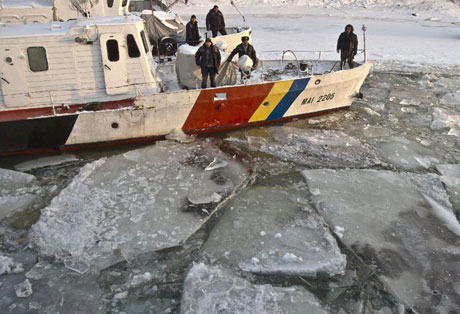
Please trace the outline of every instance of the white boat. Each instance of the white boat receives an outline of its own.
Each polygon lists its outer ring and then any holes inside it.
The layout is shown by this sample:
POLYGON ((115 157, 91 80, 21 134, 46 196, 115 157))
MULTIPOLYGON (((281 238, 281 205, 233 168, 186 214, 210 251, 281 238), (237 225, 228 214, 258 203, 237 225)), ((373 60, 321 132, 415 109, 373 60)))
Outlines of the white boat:
POLYGON ((158 66, 152 56, 142 19, 131 15, 29 25, 19 25, 0 28, 0 154, 7 154, 30 151, 61 150, 144 141, 160 138, 172 132, 183 132, 187 134, 199 134, 252 126, 295 118, 317 115, 349 107, 357 95, 371 67, 370 63, 356 64, 356 68, 340 71, 336 61, 306 61, 303 67, 292 63, 288 66, 277 61, 261 61, 261 66, 245 84, 228 85, 207 89, 179 89, 173 65, 158 66))

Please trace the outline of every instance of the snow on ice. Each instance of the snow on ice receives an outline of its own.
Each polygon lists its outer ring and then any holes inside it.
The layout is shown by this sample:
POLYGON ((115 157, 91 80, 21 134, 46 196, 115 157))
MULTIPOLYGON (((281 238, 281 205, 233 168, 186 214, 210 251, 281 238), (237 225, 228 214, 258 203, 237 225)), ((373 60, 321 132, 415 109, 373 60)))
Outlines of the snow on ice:
POLYGON ((255 285, 244 279, 239 277, 228 270, 221 267, 213 266, 209 266, 201 263, 199 264, 194 264, 188 273, 185 280, 181 304, 181 314, 202 313, 255 313, 259 314, 280 313, 304 313, 307 308, 309 314, 325 314, 329 312, 310 292, 303 288, 294 286, 286 288, 269 285, 255 285))
POLYGON ((319 274, 332 276, 343 273, 346 265, 346 257, 340 251, 335 240, 321 219, 315 213, 302 210, 306 205, 295 199, 294 195, 279 187, 259 186, 254 186, 232 199, 226 207, 225 213, 211 232, 207 241, 203 247, 204 253, 225 264, 255 273, 312 276, 319 274))
POLYGON ((247 167, 223 152, 209 141, 181 144, 165 141, 150 147, 131 151, 125 154, 101 159, 85 165, 71 183, 54 198, 49 206, 43 209, 39 220, 32 228, 30 232, 31 239, 39 248, 42 254, 55 256, 70 268, 80 273, 85 273, 91 268, 99 270, 123 260, 129 260, 140 254, 178 245, 192 235, 209 217, 214 208, 248 178, 249 172, 247 167), (209 171, 204 171, 214 158, 226 161, 227 166, 209 171))
POLYGON ((320 189, 322 194, 311 197, 317 209, 329 225, 341 225, 344 229, 342 241, 368 263, 377 264, 381 280, 386 283, 390 290, 400 301, 421 313, 446 313, 460 308, 457 284, 460 280, 460 265, 456 262, 460 257, 458 246, 460 239, 458 235, 459 227, 446 193, 439 178, 434 174, 425 175, 406 173, 399 174, 388 171, 356 170, 305 170, 303 173, 309 186, 320 189))

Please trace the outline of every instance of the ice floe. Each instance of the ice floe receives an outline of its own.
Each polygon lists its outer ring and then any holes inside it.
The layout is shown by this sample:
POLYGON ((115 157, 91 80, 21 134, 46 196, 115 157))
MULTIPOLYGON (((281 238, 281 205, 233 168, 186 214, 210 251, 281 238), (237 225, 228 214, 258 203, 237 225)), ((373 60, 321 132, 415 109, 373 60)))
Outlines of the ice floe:
POLYGON ((313 129, 302 129, 293 127, 284 126, 268 128, 266 137, 259 137, 247 136, 247 143, 250 149, 270 154, 285 160, 311 166, 317 166, 340 167, 344 165, 363 167, 380 164, 379 160, 369 148, 357 138, 348 135, 340 131, 313 129))
POLYGON ((243 270, 255 273, 312 276, 319 274, 331 276, 343 274, 346 264, 346 257, 340 251, 334 238, 330 233, 323 220, 312 211, 304 210, 307 205, 296 200, 295 194, 290 194, 288 190, 279 187, 261 186, 254 186, 234 197, 227 205, 225 213, 211 232, 207 241, 203 247, 204 252, 213 258, 243 270))
POLYGON ((181 314, 204 313, 250 313, 263 314, 276 313, 280 314, 285 313, 298 313, 321 314, 329 313, 328 309, 323 307, 316 297, 304 288, 295 286, 291 287, 277 287, 270 285, 255 285, 244 279, 237 276, 228 270, 217 266, 208 266, 201 263, 199 264, 194 264, 188 273, 184 283, 184 290, 182 295, 181 308, 181 314))
POLYGON ((313 202, 328 224, 344 228, 342 241, 365 261, 376 266, 379 276, 393 294, 403 303, 421 313, 446 313, 459 308, 458 285, 460 278, 460 264, 456 262, 460 258, 458 226, 446 193, 438 176, 407 173, 398 174, 390 171, 355 170, 305 170, 303 173, 310 188, 318 188, 322 193, 311 197, 313 202))
POLYGON ((30 234, 32 240, 39 248, 42 254, 54 256, 63 261, 67 267, 81 273, 86 273, 91 268, 99 270, 122 260, 128 260, 139 254, 178 245, 189 237, 207 220, 219 201, 223 200, 249 177, 249 168, 221 150, 209 141, 197 141, 191 144, 179 144, 167 141, 162 141, 153 146, 128 152, 124 154, 98 160, 85 165, 71 183, 54 198, 49 206, 43 209, 39 220, 32 228, 30 234), (208 171, 204 170, 214 158, 225 161, 227 166, 208 171))
POLYGON ((76 156, 68 154, 63 154, 61 155, 49 156, 31 160, 27 161, 17 164, 14 168, 19 171, 29 171, 35 169, 44 167, 55 166, 68 163, 77 161, 79 160, 76 156))
POLYGON ((37 184, 36 179, 33 175, 6 169, 0 169, 0 220, 16 212, 32 208, 41 190, 37 184))

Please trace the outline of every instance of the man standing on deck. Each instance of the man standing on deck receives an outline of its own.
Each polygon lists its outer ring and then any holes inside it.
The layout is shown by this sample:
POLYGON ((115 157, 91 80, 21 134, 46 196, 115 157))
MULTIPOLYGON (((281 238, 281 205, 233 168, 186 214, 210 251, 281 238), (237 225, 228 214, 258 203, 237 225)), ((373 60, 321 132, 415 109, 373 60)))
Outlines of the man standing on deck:
POLYGON ((208 31, 211 30, 212 32, 212 37, 216 37, 218 33, 218 32, 222 35, 227 35, 224 18, 222 13, 219 9, 217 5, 215 5, 209 12, 207 15, 206 20, 206 27, 208 31))
POLYGON ((205 89, 207 86, 207 81, 209 75, 212 87, 216 87, 215 77, 217 73, 220 66, 221 58, 219 50, 216 46, 214 46, 210 38, 207 38, 204 44, 198 50, 195 55, 196 66, 200 66, 202 75, 202 81, 201 88, 205 89))
POLYGON ((347 60, 350 68, 354 67, 353 61, 354 57, 357 53, 358 41, 357 35, 354 33, 354 29, 352 25, 348 24, 345 28, 345 32, 341 33, 338 39, 337 46, 337 53, 341 53, 341 58, 340 69, 342 70, 347 60))
POLYGON ((186 28, 186 43, 192 46, 194 46, 198 45, 200 41, 200 37, 197 23, 196 16, 192 14, 190 21, 187 23, 186 28))
MULTIPOLYGON (((257 67, 258 60, 256 56, 256 52, 254 48, 249 42, 249 38, 250 37, 246 36, 241 37, 242 43, 237 46, 236 47, 231 53, 227 59, 227 62, 231 62, 233 58, 237 53, 239 58, 240 58, 245 55, 247 55, 252 59, 253 63, 253 69, 257 67)), ((242 77, 249 78, 250 78, 250 73, 245 73, 244 74, 242 70, 240 70, 242 77)))

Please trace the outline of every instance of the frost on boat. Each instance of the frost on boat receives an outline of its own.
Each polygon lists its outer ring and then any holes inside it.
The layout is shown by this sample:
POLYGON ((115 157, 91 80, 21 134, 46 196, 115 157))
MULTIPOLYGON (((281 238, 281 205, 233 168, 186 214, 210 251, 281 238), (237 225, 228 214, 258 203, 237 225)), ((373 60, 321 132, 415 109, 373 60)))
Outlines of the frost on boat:
POLYGON ((192 235, 209 217, 219 202, 231 194, 247 178, 249 173, 247 168, 209 142, 198 142, 190 144, 180 144, 169 142, 160 142, 154 146, 127 152, 125 154, 98 160, 84 166, 77 177, 42 211, 40 219, 31 230, 30 235, 39 248, 42 254, 53 255, 64 261, 67 267, 83 273, 91 268, 102 269, 119 261, 132 259, 139 254, 179 245, 183 241, 192 235), (204 170, 215 159, 226 160, 227 166, 210 171, 204 170))
POLYGON ((354 170, 335 171, 331 170, 305 170, 303 173, 311 190, 316 188, 320 193, 312 197, 316 207, 330 225, 344 227, 342 241, 368 263, 376 266, 381 279, 388 287, 392 294, 404 304, 412 307, 419 313, 446 313, 459 308, 458 285, 460 278, 460 265, 456 262, 460 257, 458 246, 459 237, 457 231, 460 226, 452 213, 452 208, 440 180, 436 175, 400 174, 388 171, 354 170))
POLYGON ((270 285, 255 285, 244 279, 221 267, 209 266, 202 264, 195 264, 188 273, 185 280, 181 303, 181 314, 198 313, 278 313, 304 313, 307 308, 309 314, 325 314, 330 312, 327 309, 323 308, 320 302, 308 291, 300 287, 277 287, 270 285))
POLYGON ((256 186, 240 194, 227 205, 225 214, 213 229, 203 247, 204 252, 224 264, 228 264, 254 273, 314 276, 321 274, 331 276, 344 273, 346 258, 340 251, 335 240, 321 219, 308 209, 306 202, 301 203, 287 190, 278 187, 256 186), (307 211, 301 210, 306 207, 307 211))
POLYGON ((41 188, 36 184, 36 180, 34 176, 20 172, 4 169, 0 169, 0 220, 18 211, 29 209, 33 206, 38 197, 41 188))

